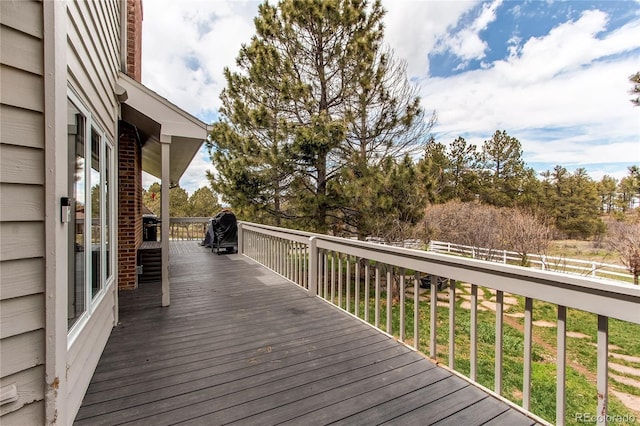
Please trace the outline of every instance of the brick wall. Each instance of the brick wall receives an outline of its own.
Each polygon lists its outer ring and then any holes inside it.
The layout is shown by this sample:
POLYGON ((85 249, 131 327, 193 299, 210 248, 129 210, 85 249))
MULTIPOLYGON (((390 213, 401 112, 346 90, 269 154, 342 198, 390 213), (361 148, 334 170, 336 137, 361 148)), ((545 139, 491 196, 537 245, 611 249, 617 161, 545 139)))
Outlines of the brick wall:
POLYGON ((135 128, 127 123, 119 121, 119 136, 118 204, 119 208, 118 219, 118 289, 136 289, 136 253, 142 242, 142 185, 141 144, 135 128))
POLYGON ((142 39, 142 23, 143 17, 142 0, 127 0, 127 75, 137 81, 141 83, 141 61, 142 39))

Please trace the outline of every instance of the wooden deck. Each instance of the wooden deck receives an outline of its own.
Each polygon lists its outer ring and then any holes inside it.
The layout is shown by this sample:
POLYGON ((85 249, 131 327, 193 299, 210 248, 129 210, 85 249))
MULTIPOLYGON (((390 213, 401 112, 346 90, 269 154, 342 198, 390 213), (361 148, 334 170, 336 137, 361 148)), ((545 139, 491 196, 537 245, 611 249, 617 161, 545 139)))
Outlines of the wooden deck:
POLYGON ((192 241, 171 243, 171 307, 161 308, 159 284, 147 284, 135 291, 120 293, 120 324, 112 333, 76 419, 76 424, 224 424, 228 423, 266 425, 279 423, 313 425, 333 423, 370 425, 374 424, 531 425, 537 423, 514 409, 362 322, 316 298, 263 267, 240 255, 216 255, 192 241))

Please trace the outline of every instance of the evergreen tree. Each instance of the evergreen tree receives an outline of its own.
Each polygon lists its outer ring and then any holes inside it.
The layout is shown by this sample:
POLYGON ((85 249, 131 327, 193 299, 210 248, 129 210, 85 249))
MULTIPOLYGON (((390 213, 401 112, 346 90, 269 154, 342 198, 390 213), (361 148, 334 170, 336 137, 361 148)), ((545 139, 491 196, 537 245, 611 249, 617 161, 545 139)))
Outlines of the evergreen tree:
POLYGON ((182 188, 179 185, 170 189, 169 194, 169 213, 170 217, 190 217, 190 208, 188 200, 188 195, 186 191, 182 188))
POLYGON ((608 175, 604 175, 600 181, 597 185, 598 196, 600 197, 600 202, 601 208, 603 212, 608 214, 612 212, 616 195, 618 183, 616 179, 608 175))
POLYGON ((404 75, 404 65, 393 60, 389 52, 383 52, 381 46, 383 31, 382 19, 384 12, 378 0, 371 4, 364 0, 333 0, 321 1, 281 0, 277 6, 262 4, 255 20, 256 34, 249 45, 243 46, 238 58, 239 72, 226 71, 227 87, 221 98, 223 103, 221 123, 214 128, 211 149, 218 173, 213 179, 214 188, 237 210, 244 211, 253 218, 269 216, 290 220, 289 225, 323 232, 350 213, 347 205, 353 205, 344 195, 354 190, 346 187, 348 171, 354 171, 354 176, 364 175, 369 167, 389 156, 400 156, 421 143, 423 117, 419 101, 404 75))
POLYGON ((451 178, 451 172, 452 164, 450 159, 447 154, 445 145, 436 141, 431 139, 425 150, 424 156, 418 163, 418 179, 425 201, 429 204, 436 204, 443 203, 453 198, 451 178))
POLYGON ((196 190, 189 198, 189 211, 191 217, 213 217, 221 208, 216 195, 214 193, 209 187, 203 187, 196 190))
POLYGON ((527 171, 522 157, 521 143, 515 138, 510 136, 504 131, 496 131, 491 139, 485 141, 482 147, 480 166, 482 170, 481 175, 482 183, 480 197, 485 202, 500 207, 516 205, 523 191, 524 180, 532 174, 527 171))
POLYGON ((552 172, 542 173, 545 180, 543 184, 544 190, 543 206, 545 210, 554 220, 556 228, 571 238, 589 238, 604 231, 604 223, 599 219, 600 207, 600 199, 598 195, 596 183, 588 176, 585 169, 579 168, 572 175, 564 167, 556 166, 552 172))
POLYGON ((160 216, 160 212, 161 206, 160 207, 161 186, 159 183, 155 182, 151 184, 148 190, 143 190, 143 203, 154 215, 160 216))
POLYGON ((478 186, 476 170, 478 165, 478 157, 476 145, 468 144, 464 137, 458 137, 453 141, 449 147, 449 156, 451 164, 452 186, 453 184, 452 195, 453 198, 463 201, 470 201, 475 199, 475 196, 478 192, 478 186))

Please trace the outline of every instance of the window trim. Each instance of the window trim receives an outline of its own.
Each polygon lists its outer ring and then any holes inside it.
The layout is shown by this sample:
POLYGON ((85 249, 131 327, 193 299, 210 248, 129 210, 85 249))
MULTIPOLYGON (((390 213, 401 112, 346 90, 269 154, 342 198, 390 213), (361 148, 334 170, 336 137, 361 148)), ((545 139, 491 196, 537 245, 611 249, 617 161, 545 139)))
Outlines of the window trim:
POLYGON ((113 254, 108 260, 110 264, 111 276, 107 277, 107 241, 109 241, 112 254, 117 243, 115 229, 117 222, 115 203, 114 185, 116 174, 115 144, 108 137, 103 127, 72 88, 68 86, 67 99, 85 118, 85 144, 84 148, 85 162, 84 174, 85 182, 84 194, 85 204, 85 219, 83 231, 85 235, 85 249, 84 294, 85 310, 80 314, 71 327, 67 329, 67 349, 70 349, 98 307, 114 285, 116 273, 116 260, 113 254), (91 228, 92 224, 91 213, 91 133, 93 129, 100 137, 100 186, 101 190, 100 205, 100 275, 101 287, 94 295, 93 292, 91 276, 92 272, 91 264, 91 228), (109 178, 110 186, 105 198, 103 194, 107 170, 110 174, 109 178), (110 166, 107 168, 106 160, 107 144, 111 150, 110 166), (111 215, 108 233, 105 227, 107 215, 111 215), (111 213, 106 208, 108 196, 111 213))

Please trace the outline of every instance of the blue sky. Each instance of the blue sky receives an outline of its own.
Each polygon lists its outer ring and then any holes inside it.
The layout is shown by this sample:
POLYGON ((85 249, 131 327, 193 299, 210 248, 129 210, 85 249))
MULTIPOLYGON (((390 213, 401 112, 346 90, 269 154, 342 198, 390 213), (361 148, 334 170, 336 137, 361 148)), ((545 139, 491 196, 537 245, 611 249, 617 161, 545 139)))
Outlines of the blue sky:
MULTIPOLYGON (((583 166, 595 180, 607 174, 620 178, 626 175, 628 166, 640 164, 640 108, 630 104, 628 76, 640 70, 640 0, 612 1, 505 0, 483 1, 446 0, 436 1, 385 0, 385 39, 398 57, 407 61, 408 76, 419 86, 424 108, 438 112, 438 123, 434 129, 435 140, 448 144, 460 135, 479 147, 497 130, 505 130, 521 142, 525 163, 540 172, 559 164, 570 170, 583 166)), ((206 122, 216 121, 220 102, 218 96, 225 84, 222 72, 225 66, 233 67, 241 44, 248 42, 253 33, 253 20, 259 3, 255 1, 145 0, 143 28, 143 83, 171 101, 206 122)), ((215 171, 203 149, 196 157, 180 183, 189 193, 206 184, 205 170, 215 171)))

